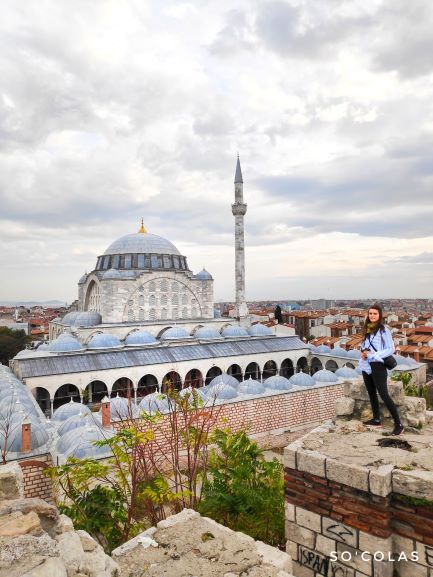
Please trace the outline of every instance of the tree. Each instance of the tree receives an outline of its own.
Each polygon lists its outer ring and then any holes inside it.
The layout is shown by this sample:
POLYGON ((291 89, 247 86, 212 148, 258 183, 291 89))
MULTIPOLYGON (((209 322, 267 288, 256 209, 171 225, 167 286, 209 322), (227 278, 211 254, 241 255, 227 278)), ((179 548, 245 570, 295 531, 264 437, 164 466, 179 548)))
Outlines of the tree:
POLYGON ((31 342, 31 338, 26 334, 24 330, 14 330, 7 327, 0 327, 0 363, 7 365, 12 358, 20 351, 26 348, 27 345, 31 342))

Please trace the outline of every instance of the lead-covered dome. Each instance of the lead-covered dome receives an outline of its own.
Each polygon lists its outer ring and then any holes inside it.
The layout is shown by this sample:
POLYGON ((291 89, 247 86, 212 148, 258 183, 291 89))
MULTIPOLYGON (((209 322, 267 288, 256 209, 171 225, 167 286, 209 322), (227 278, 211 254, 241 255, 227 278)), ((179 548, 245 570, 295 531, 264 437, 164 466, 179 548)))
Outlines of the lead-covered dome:
POLYGON ((158 235, 138 232, 138 233, 129 234, 121 237, 110 244, 104 253, 104 255, 108 255, 132 253, 147 253, 176 255, 180 255, 180 253, 176 247, 168 240, 158 235))

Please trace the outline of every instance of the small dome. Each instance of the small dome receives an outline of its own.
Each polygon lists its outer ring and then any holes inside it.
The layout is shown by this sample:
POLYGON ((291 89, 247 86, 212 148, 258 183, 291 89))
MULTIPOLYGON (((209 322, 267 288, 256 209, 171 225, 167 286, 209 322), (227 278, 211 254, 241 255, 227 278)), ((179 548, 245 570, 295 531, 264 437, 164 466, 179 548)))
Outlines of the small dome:
POLYGON ((90 340, 88 344, 88 349, 92 350, 97 349, 101 349, 118 347, 122 346, 119 340, 116 336, 109 333, 98 333, 93 336, 90 340))
POLYGON ((211 380, 208 386, 214 386, 221 383, 230 385, 231 387, 236 388, 239 386, 239 381, 234 377, 226 373, 222 373, 222 374, 215 377, 211 380))
POLYGON ((337 356, 346 357, 347 355, 347 351, 344 349, 340 347, 334 347, 331 351, 333 355, 337 356))
POLYGON ((271 328, 264 325, 260 323, 252 325, 248 330, 248 333, 252 336, 271 336, 274 334, 271 328))
POLYGON ((160 339, 161 341, 172 340, 178 340, 187 339, 191 338, 189 334, 185 329, 178 327, 173 327, 168 329, 161 335, 160 339))
POLYGON ((336 370, 335 373, 338 377, 348 379, 357 379, 359 376, 356 370, 352 369, 348 367, 343 367, 336 370))
POLYGON ((105 429, 95 426, 89 426, 72 430, 61 437, 57 443, 56 448, 57 452, 63 454, 67 457, 100 459, 112 455, 110 450, 107 446, 102 447, 96 446, 94 442, 104 440, 110 438, 114 435, 114 431, 109 429, 105 429))
MULTIPOLYGON (((118 395, 110 399, 110 419, 114 421, 137 418, 139 413, 137 405, 132 401, 118 395)), ((102 409, 98 412, 102 413, 102 409)))
POLYGON ((94 311, 84 311, 78 315, 73 323, 74 326, 84 327, 88 327, 98 325, 102 323, 102 317, 98 312, 94 311))
POLYGON ((57 430, 58 435, 62 436, 69 432, 81 427, 90 426, 98 426, 102 427, 102 424, 97 419, 95 414, 93 413, 80 412, 80 413, 73 415, 66 420, 61 422, 57 430))
POLYGON ((193 404, 194 400, 194 390, 197 397, 198 401, 204 401, 206 400, 206 396, 202 389, 200 388, 194 388, 190 386, 181 390, 179 394, 180 397, 183 398, 188 395, 188 401, 190 405, 193 404))
POLYGON ((331 371, 325 369, 317 371, 313 376, 313 378, 316 382, 323 383, 330 383, 337 382, 338 380, 338 376, 334 373, 331 371))
POLYGON ((87 273, 83 274, 83 275, 78 282, 78 284, 85 284, 87 280, 88 276, 88 274, 87 273))
POLYGON ((62 324, 69 326, 71 326, 75 320, 76 318, 80 313, 80 311, 73 311, 68 313, 61 319, 62 324))
POLYGON ((209 340, 218 339, 222 339, 221 335, 216 329, 204 327, 200 327, 195 333, 194 336, 196 339, 209 340))
POLYGON ((328 353, 332 352, 331 348, 329 346, 323 345, 321 345, 317 347, 316 350, 317 353, 328 353))
POLYGON ((224 328, 221 333, 223 337, 227 338, 238 337, 236 338, 243 337, 248 337, 249 335, 247 331, 242 327, 238 325, 233 325, 224 328))
POLYGON ((126 337, 125 342, 125 346, 137 346, 142 345, 157 344, 156 339, 148 332, 143 330, 141 331, 136 331, 131 333, 126 337))
POLYGON ((195 275, 194 274, 194 278, 201 280, 213 280, 213 278, 209 272, 203 268, 202 271, 201 271, 195 275))
POLYGON ((265 392, 265 388, 264 384, 260 383, 259 381, 255 380, 250 377, 250 378, 246 380, 239 384, 238 392, 242 394, 253 395, 257 395, 261 394, 265 392))
POLYGON ((49 346, 47 342, 46 344, 45 342, 41 344, 37 349, 39 351, 47 351, 49 350, 49 346))
POLYGON ((90 409, 85 405, 81 403, 75 402, 71 398, 71 401, 62 405, 55 410, 52 418, 53 422, 61 422, 65 421, 73 415, 77 415, 81 412, 85 414, 90 414, 90 409))
POLYGON ((49 345, 47 350, 50 352, 72 352, 82 350, 83 348, 79 341, 75 338, 71 336, 67 336, 69 337, 64 337, 53 340, 49 345))
POLYGON ((278 375, 274 375, 267 378, 264 382, 264 386, 269 389, 278 390, 289 390, 293 387, 288 378, 278 375))
MULTIPOLYGON (((4 449, 6 443, 6 451, 13 453, 18 453, 22 452, 22 426, 25 421, 31 422, 31 449, 32 451, 44 445, 48 442, 49 438, 46 428, 46 424, 35 418, 32 418, 27 415, 21 413, 15 415, 5 423, 8 430, 7 440, 4 435, 0 434, 0 449, 4 449)), ((3 428, 0 421, 0 430, 3 428)))
POLYGON ((360 359, 361 355, 360 351, 356 349, 352 349, 348 351, 347 352, 347 358, 356 359, 360 359))
POLYGON ((395 354, 393 355, 397 363, 397 365, 412 365, 412 367, 418 364, 415 360, 409 357, 405 357, 401 355, 395 354))
POLYGON ((102 275, 103 280, 112 280, 121 279, 122 277, 121 273, 116 269, 111 268, 109 269, 103 273, 103 277, 102 275))
POLYGON ((155 392, 145 396, 139 403, 139 409, 149 414, 161 413, 165 413, 169 411, 169 404, 166 395, 162 394, 158 392, 155 392))
POLYGON ((311 376, 306 373, 302 372, 300 372, 295 374, 290 377, 289 382, 293 385, 299 386, 302 387, 310 387, 315 385, 315 381, 311 376))
POLYGON ((214 385, 209 385, 203 388, 207 398, 218 400, 221 399, 228 399, 237 398, 238 394, 235 388, 227 384, 221 382, 214 385))

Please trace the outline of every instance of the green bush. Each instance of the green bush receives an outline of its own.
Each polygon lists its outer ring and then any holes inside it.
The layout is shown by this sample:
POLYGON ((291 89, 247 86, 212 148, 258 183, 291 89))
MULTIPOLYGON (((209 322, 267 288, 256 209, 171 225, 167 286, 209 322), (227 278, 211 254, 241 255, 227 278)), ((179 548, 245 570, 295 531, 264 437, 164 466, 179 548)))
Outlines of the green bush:
POLYGON ((275 546, 284 546, 284 486, 282 465, 275 459, 270 462, 266 461, 262 451, 255 442, 252 442, 244 431, 234 433, 228 430, 217 430, 212 438, 217 448, 211 450, 208 469, 209 474, 203 488, 202 501, 199 506, 199 512, 235 530, 243 532, 254 538, 275 546))

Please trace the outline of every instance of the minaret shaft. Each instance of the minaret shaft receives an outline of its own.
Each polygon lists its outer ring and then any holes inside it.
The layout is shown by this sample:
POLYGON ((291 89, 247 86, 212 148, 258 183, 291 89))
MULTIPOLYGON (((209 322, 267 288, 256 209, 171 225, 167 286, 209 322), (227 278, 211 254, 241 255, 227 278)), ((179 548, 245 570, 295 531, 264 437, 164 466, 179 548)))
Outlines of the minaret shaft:
POLYGON ((248 310, 245 299, 245 262, 244 227, 244 217, 248 206, 243 201, 243 182, 239 159, 238 157, 237 162, 235 178, 235 202, 232 206, 232 213, 235 217, 235 283, 236 297, 235 314, 238 318, 242 318, 248 316, 248 310))

